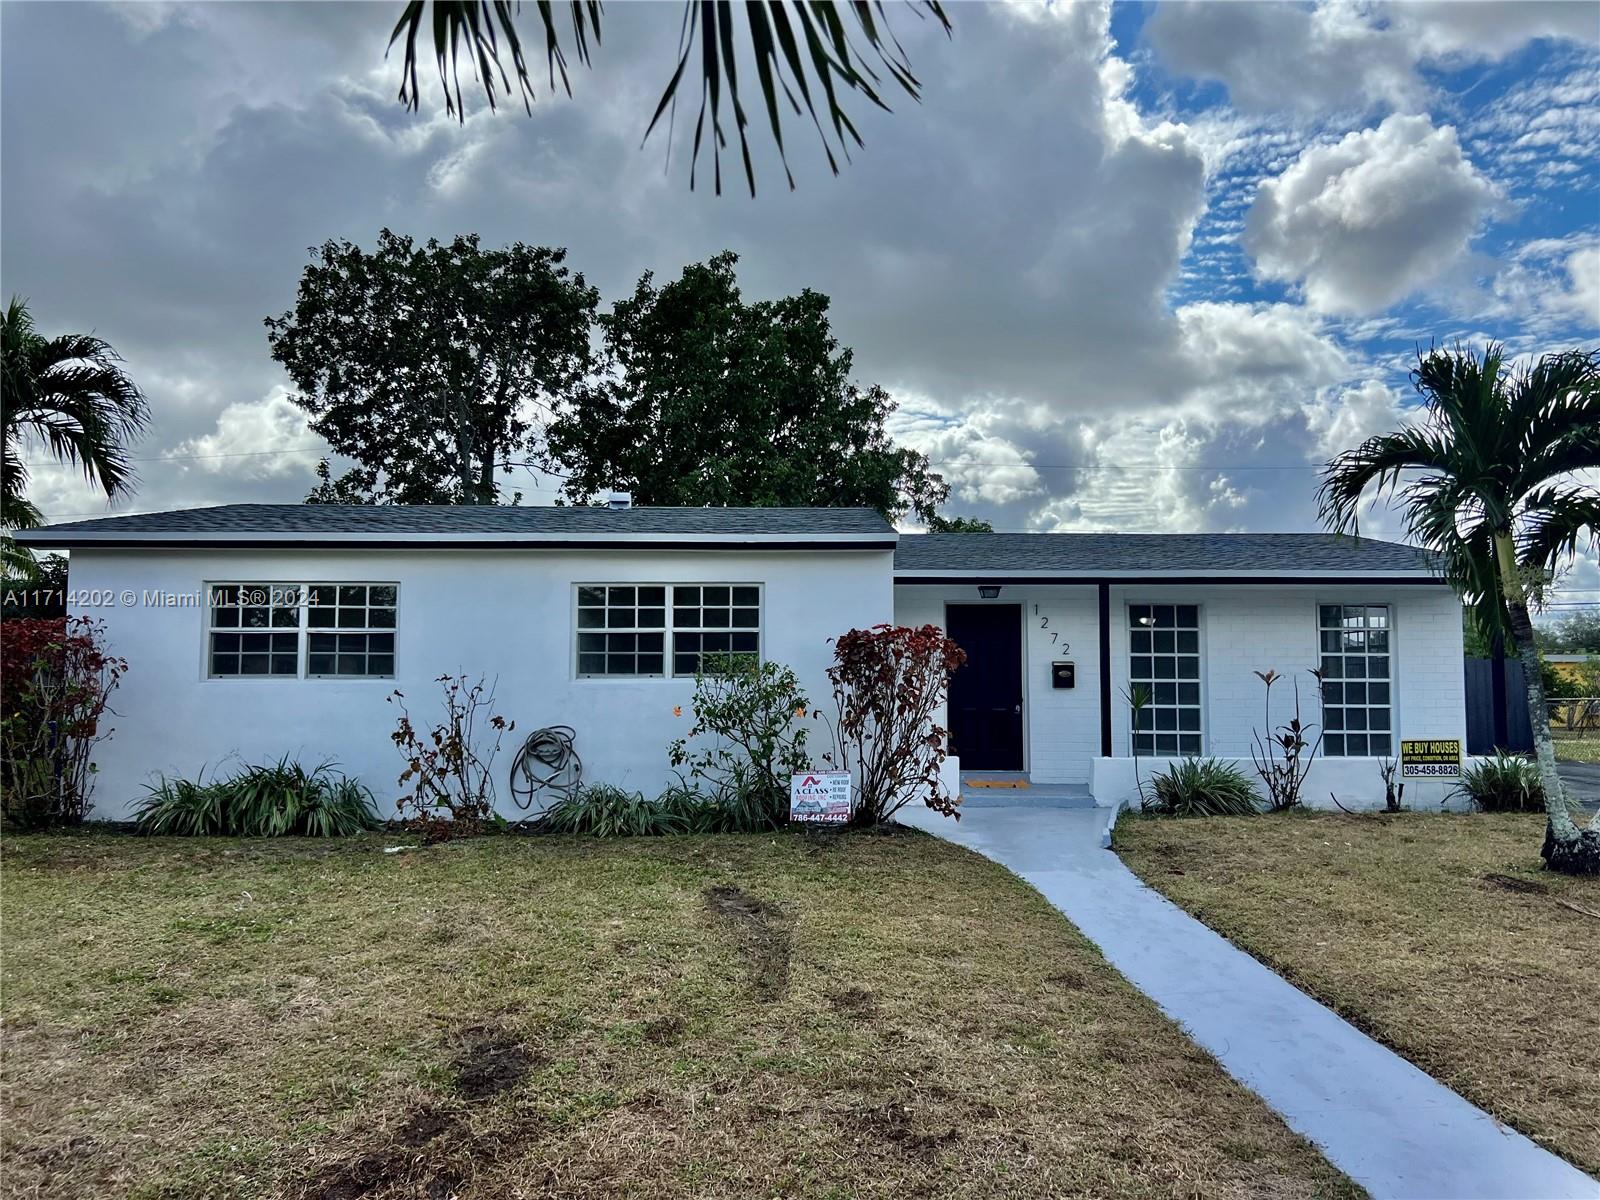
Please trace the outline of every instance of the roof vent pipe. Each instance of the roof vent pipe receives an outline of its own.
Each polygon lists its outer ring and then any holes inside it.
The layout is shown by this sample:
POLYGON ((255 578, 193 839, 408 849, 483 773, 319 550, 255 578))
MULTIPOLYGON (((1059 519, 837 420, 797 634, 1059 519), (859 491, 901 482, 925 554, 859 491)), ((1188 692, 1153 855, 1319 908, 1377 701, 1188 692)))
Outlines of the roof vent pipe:
POLYGON ((618 491, 611 491, 607 499, 607 507, 613 510, 623 510, 632 508, 632 497, 630 492, 618 491))

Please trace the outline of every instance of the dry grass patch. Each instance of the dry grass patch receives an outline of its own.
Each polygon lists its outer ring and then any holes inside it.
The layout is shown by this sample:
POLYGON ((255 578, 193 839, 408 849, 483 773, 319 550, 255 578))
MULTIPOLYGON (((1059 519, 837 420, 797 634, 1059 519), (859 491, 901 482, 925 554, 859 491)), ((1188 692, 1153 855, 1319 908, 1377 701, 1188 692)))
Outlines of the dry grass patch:
POLYGON ((1591 1173, 1600 1171, 1600 1043, 1594 1037, 1595 1002, 1600 995, 1600 920, 1578 909, 1600 914, 1600 880, 1560 876, 1541 869, 1542 815, 1516 814, 1305 815, 1168 821, 1126 819, 1118 825, 1116 848, 1141 877, 1210 926, 1470 1100, 1591 1173))
POLYGON ((92 836, 10 838, 4 859, 3 1183, 7 1195, 404 1197, 1119 1196, 1300 1197, 1353 1194, 1352 1186, 1137 995, 1039 895, 982 858, 926 837, 731 837, 606 843, 498 838, 384 855, 382 837, 335 845, 153 840, 92 836))

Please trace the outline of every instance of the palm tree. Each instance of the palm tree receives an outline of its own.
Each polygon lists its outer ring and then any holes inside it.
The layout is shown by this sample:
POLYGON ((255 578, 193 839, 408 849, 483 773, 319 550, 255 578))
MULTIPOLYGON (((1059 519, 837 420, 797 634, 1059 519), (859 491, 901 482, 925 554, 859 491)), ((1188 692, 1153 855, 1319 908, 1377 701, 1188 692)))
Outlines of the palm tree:
POLYGON ((130 492, 134 478, 125 443, 145 428, 149 415, 144 395, 122 370, 121 359, 107 342, 91 335, 67 334, 48 339, 38 333, 25 301, 14 296, 0 320, 0 462, 0 528, 33 528, 43 523, 40 511, 25 496, 29 472, 20 452, 24 436, 38 437, 57 460, 77 466, 111 501, 130 492))
POLYGON ((1582 473, 1600 468, 1600 352, 1571 351, 1546 355, 1530 368, 1509 369, 1501 345, 1490 345, 1481 356, 1466 348, 1433 349, 1421 356, 1411 379, 1422 400, 1422 422, 1393 433, 1376 436, 1326 465, 1318 495, 1322 518, 1333 529, 1357 532, 1358 508, 1367 491, 1397 499, 1410 535, 1435 552, 1435 568, 1457 588, 1479 630, 1509 636, 1522 662, 1548 821, 1543 855, 1549 868, 1573 873, 1600 874, 1600 817, 1581 830, 1570 812, 1557 771, 1529 605, 1556 570, 1581 547, 1600 544, 1600 491, 1583 483, 1582 473), (1425 472, 1402 482, 1404 470, 1425 472))
MULTIPOLYGON (((647 127, 644 138, 675 113, 679 87, 688 77, 700 100, 690 156, 690 187, 703 142, 711 146, 716 193, 722 190, 722 154, 728 143, 722 120, 724 97, 729 108, 749 191, 755 194, 755 177, 737 71, 738 61, 754 62, 768 126, 791 190, 796 186, 784 145, 781 116, 784 106, 813 125, 833 174, 863 140, 840 101, 849 92, 888 112, 884 76, 912 99, 920 99, 921 85, 891 28, 883 0, 769 0, 739 5, 730 0, 685 0, 674 68, 647 127)), ((419 107, 419 36, 426 27, 448 112, 464 120, 459 65, 463 53, 491 109, 497 107, 500 94, 519 97, 529 112, 536 92, 516 23, 521 5, 507 0, 408 0, 389 40, 405 44, 399 101, 413 111, 419 107)), ((589 66, 592 46, 600 46, 602 6, 598 0, 574 0, 564 7, 545 3, 532 6, 540 21, 533 34, 546 53, 550 88, 560 85, 571 95, 562 25, 570 25, 570 48, 577 61, 589 66)), ((939 0, 917 0, 912 6, 919 16, 932 17, 947 35, 952 26, 939 0)))

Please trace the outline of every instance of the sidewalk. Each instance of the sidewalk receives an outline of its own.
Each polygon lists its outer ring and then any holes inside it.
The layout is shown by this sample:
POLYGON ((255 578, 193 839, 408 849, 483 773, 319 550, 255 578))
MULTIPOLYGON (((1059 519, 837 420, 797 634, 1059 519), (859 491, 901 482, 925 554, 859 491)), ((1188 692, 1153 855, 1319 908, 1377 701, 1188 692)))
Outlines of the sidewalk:
POLYGON ((1109 811, 991 806, 967 812, 958 824, 924 809, 907 807, 898 819, 977 851, 1009 868, 1041 892, 1095 943, 1113 965, 1238 1079, 1378 1200, 1531 1200, 1600 1197, 1600 1184, 1493 1118, 1374 1041, 1143 884, 1098 840, 1109 811))

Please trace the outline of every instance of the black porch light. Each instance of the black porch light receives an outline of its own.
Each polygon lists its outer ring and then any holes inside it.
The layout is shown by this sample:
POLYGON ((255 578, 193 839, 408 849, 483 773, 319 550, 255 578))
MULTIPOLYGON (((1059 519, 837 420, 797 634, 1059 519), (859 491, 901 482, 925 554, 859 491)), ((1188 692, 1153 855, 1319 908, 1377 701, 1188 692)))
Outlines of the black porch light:
POLYGON ((1000 585, 979 585, 978 590, 980 598, 988 600, 996 599, 999 595, 1001 591, 1000 585))

